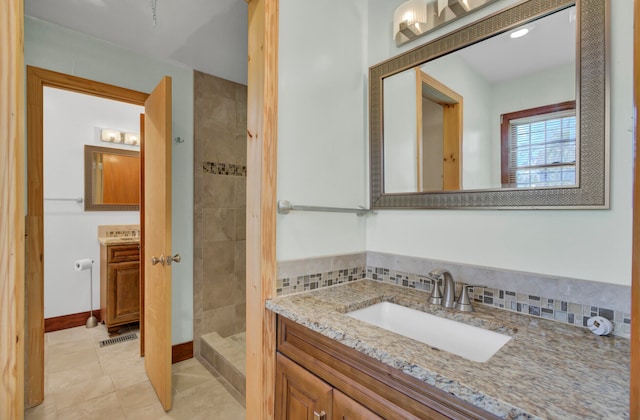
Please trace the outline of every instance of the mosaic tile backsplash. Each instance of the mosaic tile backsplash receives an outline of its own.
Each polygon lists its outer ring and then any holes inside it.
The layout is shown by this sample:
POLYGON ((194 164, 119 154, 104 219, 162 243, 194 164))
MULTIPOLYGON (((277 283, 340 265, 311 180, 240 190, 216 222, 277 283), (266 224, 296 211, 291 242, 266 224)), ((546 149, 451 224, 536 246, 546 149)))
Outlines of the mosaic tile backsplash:
POLYGON ((332 271, 298 276, 291 278, 277 279, 277 292, 278 296, 285 295, 327 287, 354 281, 365 278, 366 271, 365 267, 356 267, 332 271))
MULTIPOLYGON (((505 282, 503 287, 474 287, 469 290, 474 304, 486 305, 535 317, 543 318, 585 328, 587 320, 593 316, 601 316, 613 322, 615 335, 629 338, 631 317, 629 312, 600 304, 594 305, 587 296, 576 296, 582 299, 571 299, 566 296, 562 299, 555 297, 526 293, 513 287, 520 283, 505 282)), ((331 286, 358 280, 365 278, 428 292, 432 290, 432 282, 427 275, 392 269, 369 264, 353 267, 340 268, 342 263, 353 262, 359 255, 325 257, 280 263, 280 272, 287 272, 277 280, 277 295, 282 296, 331 286), (330 268, 323 271, 323 267, 330 268), (310 269, 305 271, 305 266, 310 269)), ((407 264, 414 269, 420 265, 430 266, 435 261, 411 259, 407 264)), ((383 260, 391 255, 378 253, 371 258, 362 256, 367 262, 383 260)), ((516 277, 518 273, 512 273, 507 270, 494 270, 501 275, 508 277, 516 277)), ((477 270, 486 274, 487 269, 482 267, 463 266, 465 270, 477 270)), ((403 265, 405 257, 394 257, 394 264, 403 265)), ((593 287, 592 283, 584 282, 584 290, 593 287)), ((601 284, 603 288, 618 288, 623 287, 601 284)), ((425 269, 425 274, 431 270, 425 269)))
MULTIPOLYGON (((601 316, 614 323, 614 335, 626 336, 630 334, 631 315, 620 311, 578 303, 563 301, 552 298, 519 293, 512 291, 492 288, 472 287, 469 291, 474 304, 483 304, 532 316, 544 318, 583 327, 587 327, 587 320, 593 316, 601 316)), ((371 279, 424 291, 431 292, 432 282, 427 276, 375 267, 367 267, 366 277, 371 279)))

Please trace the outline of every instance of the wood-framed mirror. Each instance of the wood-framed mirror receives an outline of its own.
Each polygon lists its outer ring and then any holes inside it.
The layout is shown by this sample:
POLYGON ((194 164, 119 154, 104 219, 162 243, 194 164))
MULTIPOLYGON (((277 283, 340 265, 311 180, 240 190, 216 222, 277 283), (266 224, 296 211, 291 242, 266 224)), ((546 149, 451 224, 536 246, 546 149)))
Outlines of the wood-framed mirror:
POLYGON ((84 177, 85 199, 85 211, 139 211, 140 191, 140 155, 138 151, 124 149, 84 145, 84 177))
MULTIPOLYGON (((608 36, 609 0, 528 0, 516 4, 371 67, 369 72, 370 176, 371 208, 479 209, 609 209, 609 123, 608 36), (554 50, 559 40, 549 48, 549 30, 542 24, 555 19, 572 26, 570 39, 563 41, 574 52, 563 52, 559 55, 574 59, 572 63, 559 62, 553 65, 563 66, 565 77, 558 77, 565 85, 548 86, 549 95, 537 102, 527 103, 522 98, 528 96, 510 87, 512 105, 490 106, 485 98, 478 98, 468 94, 469 90, 449 77, 453 73, 452 60, 469 62, 468 58, 455 55, 506 36, 523 27, 535 28, 532 33, 537 36, 547 35, 547 44, 541 50, 554 50), (517 184, 515 169, 512 182, 505 182, 503 160, 510 158, 504 154, 500 123, 501 116, 571 101, 575 102, 573 120, 562 120, 566 115, 552 115, 568 135, 562 134, 561 159, 549 152, 554 146, 545 145, 543 163, 550 168, 543 177, 551 182, 540 182, 542 171, 530 150, 525 166, 529 183, 517 184), (443 150, 460 150, 460 156, 450 152, 427 159, 420 132, 427 123, 414 109, 424 88, 416 84, 422 73, 461 95, 456 101, 464 104, 464 112, 461 118, 462 133, 443 150), (480 182, 482 176, 470 171, 469 167, 481 166, 469 150, 475 150, 482 141, 489 144, 486 182, 480 182), (484 107, 494 113, 482 117, 490 128, 485 132, 468 130, 475 116, 470 113, 484 107), (450 169, 440 170, 443 180, 434 183, 424 178, 430 169, 429 162, 443 161, 439 166, 450 169), (402 78, 408 79, 406 94, 400 94, 390 86, 402 86, 402 78), (556 95, 560 91, 566 92, 565 96, 556 95)), ((521 61, 510 55, 502 60, 494 58, 487 66, 489 70, 501 67, 507 61, 521 61)), ((431 101, 446 107, 449 99, 432 90, 431 101)), ((548 71, 535 76, 551 83, 548 71)), ((530 51, 529 55, 540 57, 539 51, 530 51)), ((535 143, 530 134, 529 144, 535 143)), ((469 85, 470 77, 463 80, 469 85)))

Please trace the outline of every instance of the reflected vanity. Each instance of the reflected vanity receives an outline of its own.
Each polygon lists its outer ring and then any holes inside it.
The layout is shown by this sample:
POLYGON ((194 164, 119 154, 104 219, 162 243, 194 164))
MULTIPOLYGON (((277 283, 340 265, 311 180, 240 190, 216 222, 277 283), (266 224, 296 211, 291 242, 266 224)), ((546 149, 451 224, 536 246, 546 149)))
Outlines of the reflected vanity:
POLYGON ((85 145, 85 211, 138 211, 140 198, 140 163, 139 152, 131 150, 93 146, 85 145))
POLYGON ((608 208, 608 164, 607 27, 606 2, 589 0, 544 2, 529 0, 508 8, 372 67, 370 73, 371 208, 608 208), (515 39, 511 35, 523 28, 530 32, 525 36, 515 39))

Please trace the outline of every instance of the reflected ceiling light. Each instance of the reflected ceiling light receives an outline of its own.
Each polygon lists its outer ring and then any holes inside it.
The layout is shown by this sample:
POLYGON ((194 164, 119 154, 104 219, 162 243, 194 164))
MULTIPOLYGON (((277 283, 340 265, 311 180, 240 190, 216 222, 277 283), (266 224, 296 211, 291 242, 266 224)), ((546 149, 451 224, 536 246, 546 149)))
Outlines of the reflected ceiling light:
POLYGON ((136 133, 128 133, 117 130, 111 129, 101 129, 101 141, 106 142, 136 146, 140 146, 140 136, 136 133))
POLYGON ((513 39, 519 38, 524 36, 529 33, 529 29, 527 28, 522 28, 511 33, 510 36, 513 39))

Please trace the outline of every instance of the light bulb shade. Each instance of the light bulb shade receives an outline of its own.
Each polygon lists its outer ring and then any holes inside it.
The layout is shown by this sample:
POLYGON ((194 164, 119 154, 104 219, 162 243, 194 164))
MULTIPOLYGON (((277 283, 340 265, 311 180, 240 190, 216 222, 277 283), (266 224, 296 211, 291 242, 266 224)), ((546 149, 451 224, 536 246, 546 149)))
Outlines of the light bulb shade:
POLYGON ((125 133, 124 136, 124 144, 131 145, 138 145, 139 143, 139 137, 137 134, 133 133, 125 133))
POLYGON ((428 0, 410 0, 400 5, 395 11, 393 20, 394 36, 396 42, 409 40, 415 38, 421 34, 424 30, 423 26, 426 25, 428 17, 427 8, 428 0))
POLYGON ((119 143, 121 140, 121 132, 117 130, 109 129, 102 129, 101 132, 101 141, 119 143))
POLYGON ((123 144, 134 146, 140 146, 140 136, 136 133, 129 133, 118 130, 112 129, 101 129, 100 140, 104 142, 123 144))

